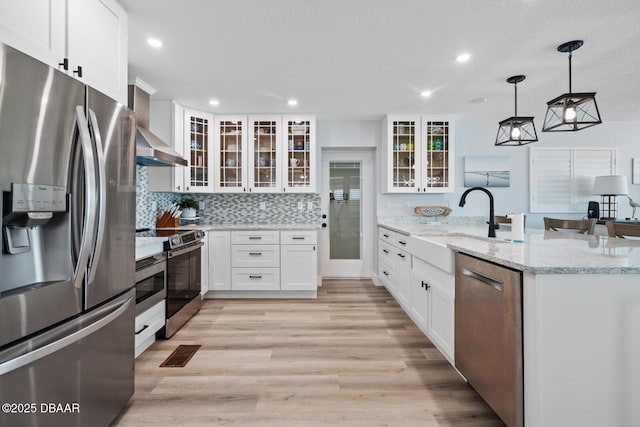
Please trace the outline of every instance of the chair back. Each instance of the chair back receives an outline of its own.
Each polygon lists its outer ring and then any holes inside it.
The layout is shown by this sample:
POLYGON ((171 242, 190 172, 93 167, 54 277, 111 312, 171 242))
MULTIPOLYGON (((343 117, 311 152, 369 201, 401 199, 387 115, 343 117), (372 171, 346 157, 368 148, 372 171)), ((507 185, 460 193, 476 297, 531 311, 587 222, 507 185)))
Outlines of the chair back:
POLYGON ((545 230, 560 231, 573 231, 584 234, 593 234, 596 223, 597 220, 595 218, 583 220, 562 219, 545 217, 543 218, 545 230))
POLYGON ((497 224, 511 224, 511 218, 507 217, 508 216, 495 215, 494 217, 496 225, 497 224))
POLYGON ((637 224, 621 223, 610 221, 608 221, 604 224, 606 225, 609 237, 615 237, 624 238, 625 236, 632 237, 640 237, 640 224, 636 223, 637 224))

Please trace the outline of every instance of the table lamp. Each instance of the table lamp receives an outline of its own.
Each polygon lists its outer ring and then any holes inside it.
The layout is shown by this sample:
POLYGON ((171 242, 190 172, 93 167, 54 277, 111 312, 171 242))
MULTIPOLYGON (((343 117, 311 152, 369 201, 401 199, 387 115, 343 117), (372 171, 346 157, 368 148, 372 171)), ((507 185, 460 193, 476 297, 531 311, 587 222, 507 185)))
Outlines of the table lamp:
POLYGON ((626 195, 628 192, 627 180, 626 176, 618 175, 612 175, 610 176, 597 176, 594 180, 593 193, 601 195, 601 208, 600 212, 601 216, 600 220, 614 220, 617 215, 617 195, 626 195))

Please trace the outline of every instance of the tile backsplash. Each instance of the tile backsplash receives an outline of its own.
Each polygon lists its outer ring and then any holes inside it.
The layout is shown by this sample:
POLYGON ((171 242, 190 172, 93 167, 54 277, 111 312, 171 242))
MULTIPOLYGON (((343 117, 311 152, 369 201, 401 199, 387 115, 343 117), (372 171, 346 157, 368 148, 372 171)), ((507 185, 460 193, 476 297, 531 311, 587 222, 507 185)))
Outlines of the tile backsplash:
POLYGON ((320 219, 320 194, 314 194, 221 194, 191 194, 150 192, 148 188, 148 168, 144 166, 137 166, 136 221, 136 228, 148 227, 153 228, 158 217, 173 203, 187 197, 191 197, 197 200, 200 206, 199 216, 201 224, 222 223, 260 223, 267 224, 290 223, 318 223, 320 219), (264 210, 260 209, 260 203, 264 202, 264 210), (298 209, 301 202, 303 209, 298 209))

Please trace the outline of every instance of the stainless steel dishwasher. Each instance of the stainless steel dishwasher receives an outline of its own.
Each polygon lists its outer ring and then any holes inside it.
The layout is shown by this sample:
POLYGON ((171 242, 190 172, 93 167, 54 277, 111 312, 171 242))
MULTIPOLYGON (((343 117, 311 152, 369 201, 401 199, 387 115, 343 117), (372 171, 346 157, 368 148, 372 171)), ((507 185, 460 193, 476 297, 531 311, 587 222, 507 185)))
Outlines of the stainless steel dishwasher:
POLYGON ((456 270, 455 279, 455 366, 500 418, 510 427, 523 426, 523 364, 522 331, 522 272, 466 255, 457 253, 455 259, 456 270))

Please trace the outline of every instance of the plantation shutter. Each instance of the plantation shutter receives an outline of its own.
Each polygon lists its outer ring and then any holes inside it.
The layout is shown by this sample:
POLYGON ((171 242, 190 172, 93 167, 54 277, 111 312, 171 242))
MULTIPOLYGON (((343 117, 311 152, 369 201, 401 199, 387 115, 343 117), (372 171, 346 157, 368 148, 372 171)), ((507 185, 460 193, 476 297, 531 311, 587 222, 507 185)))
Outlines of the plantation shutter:
POLYGON ((588 200, 599 200, 598 195, 592 194, 593 181, 595 176, 615 174, 616 160, 616 150, 609 148, 530 148, 530 212, 535 213, 586 213, 588 200))

